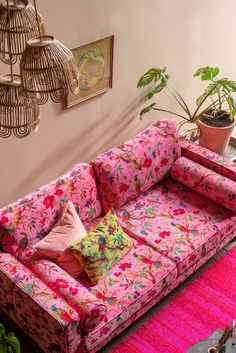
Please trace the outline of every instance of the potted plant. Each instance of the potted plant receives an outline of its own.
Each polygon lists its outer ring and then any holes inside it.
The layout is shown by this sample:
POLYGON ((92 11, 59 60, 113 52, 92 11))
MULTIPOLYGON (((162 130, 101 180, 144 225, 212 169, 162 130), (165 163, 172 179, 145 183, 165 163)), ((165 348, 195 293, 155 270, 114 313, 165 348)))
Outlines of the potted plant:
POLYGON ((10 332, 11 333, 6 334, 5 328, 1 323, 0 326, 0 353, 20 353, 20 343, 18 338, 16 337, 15 337, 14 333, 10 332))
POLYGON ((236 82, 225 78, 218 78, 219 68, 207 66, 197 70, 193 77, 200 77, 202 81, 208 81, 208 84, 201 95, 196 101, 196 108, 194 112, 191 112, 181 94, 174 86, 170 80, 165 68, 153 68, 149 70, 141 76, 136 87, 145 87, 154 84, 150 91, 146 95, 146 99, 152 99, 156 94, 160 93, 163 89, 167 89, 180 106, 183 112, 179 114, 162 108, 156 105, 156 103, 152 103, 143 109, 140 114, 141 119, 148 111, 155 110, 165 112, 178 116, 182 120, 179 124, 179 129, 183 127, 185 123, 194 123, 196 127, 186 130, 192 140, 199 139, 200 145, 218 153, 223 153, 228 144, 232 132, 235 125, 236 101, 231 93, 236 92, 236 82))

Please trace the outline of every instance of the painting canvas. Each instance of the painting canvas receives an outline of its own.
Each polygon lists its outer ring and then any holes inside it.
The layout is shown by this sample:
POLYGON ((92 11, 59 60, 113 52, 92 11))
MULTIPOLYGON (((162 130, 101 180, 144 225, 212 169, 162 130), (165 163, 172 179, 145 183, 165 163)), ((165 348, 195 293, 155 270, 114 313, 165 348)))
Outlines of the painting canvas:
POLYGON ((112 77, 113 55, 113 50, 114 36, 112 35, 78 47, 73 49, 72 50, 79 72, 80 76, 80 92, 76 95, 69 93, 67 100, 67 108, 91 98, 108 90, 112 87, 112 77))

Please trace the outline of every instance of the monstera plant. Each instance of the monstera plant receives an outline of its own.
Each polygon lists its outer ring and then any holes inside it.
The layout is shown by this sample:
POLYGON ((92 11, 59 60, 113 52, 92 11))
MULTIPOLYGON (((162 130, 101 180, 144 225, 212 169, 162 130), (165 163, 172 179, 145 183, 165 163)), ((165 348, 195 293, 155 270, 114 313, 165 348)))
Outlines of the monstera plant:
POLYGON ((16 337, 15 337, 14 333, 11 332, 7 334, 4 326, 0 323, 0 353, 20 353, 20 343, 18 338, 16 337))
POLYGON ((141 119, 147 113, 153 110, 164 112, 174 115, 181 119, 179 125, 181 129, 187 123, 192 123, 196 124, 197 128, 189 129, 192 139, 198 139, 201 145, 219 153, 223 152, 227 145, 231 134, 235 125, 236 105, 236 100, 233 95, 236 90, 236 82, 226 78, 219 78, 219 68, 207 66, 197 70, 193 77, 200 77, 202 81, 208 83, 203 92, 196 100, 196 106, 195 111, 191 112, 181 93, 176 88, 171 81, 170 77, 165 68, 153 68, 149 70, 140 77, 137 86, 139 88, 151 85, 151 89, 146 96, 148 101, 165 89, 169 92, 179 105, 182 111, 179 113, 165 109, 153 102, 143 109, 140 114, 141 119))

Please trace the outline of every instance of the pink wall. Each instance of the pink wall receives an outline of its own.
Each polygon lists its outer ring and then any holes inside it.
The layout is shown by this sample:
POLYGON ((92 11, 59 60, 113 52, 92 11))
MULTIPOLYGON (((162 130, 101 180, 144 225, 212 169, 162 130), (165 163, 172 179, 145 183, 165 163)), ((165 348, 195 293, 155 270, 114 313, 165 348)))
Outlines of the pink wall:
MULTIPOLYGON (((70 48, 111 34, 115 34, 114 69, 114 81, 112 90, 102 95, 67 110, 61 106, 50 102, 43 107, 39 132, 21 140, 14 138, 0 139, 0 155, 1 175, 0 206, 3 206, 63 173, 75 163, 90 160, 101 152, 139 132, 163 115, 152 114, 141 122, 137 116, 141 108, 143 92, 136 89, 137 78, 151 66, 167 66, 171 76, 192 106, 201 86, 192 75, 197 68, 204 65, 217 65, 221 67, 224 75, 236 79, 236 52, 234 46, 236 1, 232 0, 178 0, 68 0, 38 0, 38 7, 45 20, 49 32, 54 35, 70 48)), ((169 97, 164 94, 161 99, 161 106, 176 109, 169 97)), ((0 73, 6 72, 5 67, 0 64, 0 73)))

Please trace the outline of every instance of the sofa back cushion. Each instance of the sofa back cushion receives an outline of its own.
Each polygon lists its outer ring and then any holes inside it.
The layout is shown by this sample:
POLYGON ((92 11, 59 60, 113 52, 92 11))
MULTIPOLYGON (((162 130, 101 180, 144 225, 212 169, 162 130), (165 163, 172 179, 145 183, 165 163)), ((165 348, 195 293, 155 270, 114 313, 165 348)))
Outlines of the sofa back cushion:
POLYGON ((176 128, 176 123, 165 120, 161 120, 152 126, 125 143, 113 148, 107 152, 101 155, 91 163, 93 167, 97 181, 98 191, 104 212, 108 212, 111 207, 116 208, 122 205, 135 197, 142 192, 145 191, 168 175, 174 162, 180 154, 180 148, 178 144, 176 128))
POLYGON ((47 235, 55 224, 64 211, 69 199, 72 201, 78 214, 82 222, 94 219, 101 214, 101 206, 98 198, 95 180, 92 168, 89 164, 76 164, 67 174, 44 186, 38 189, 34 192, 19 200, 11 205, 0 210, 0 233, 1 245, 3 249, 20 259, 24 253, 24 250, 32 247, 36 243, 47 235))

